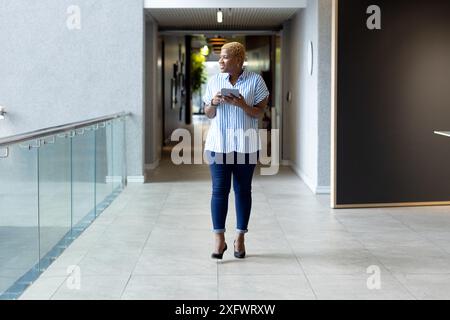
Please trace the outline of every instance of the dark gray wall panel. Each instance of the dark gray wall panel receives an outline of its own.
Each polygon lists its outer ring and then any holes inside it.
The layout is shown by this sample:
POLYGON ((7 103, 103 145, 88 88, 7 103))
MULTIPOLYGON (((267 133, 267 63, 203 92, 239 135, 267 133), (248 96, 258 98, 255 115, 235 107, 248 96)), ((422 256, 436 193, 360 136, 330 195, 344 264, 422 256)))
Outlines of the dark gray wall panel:
POLYGON ((446 0, 340 0, 338 10, 338 65, 337 128, 336 199, 337 205, 358 204, 387 204, 394 203, 450 201, 450 139, 434 135, 433 130, 450 130, 450 1, 446 0), (366 25, 368 6, 376 4, 381 7, 382 30, 369 30, 366 25))

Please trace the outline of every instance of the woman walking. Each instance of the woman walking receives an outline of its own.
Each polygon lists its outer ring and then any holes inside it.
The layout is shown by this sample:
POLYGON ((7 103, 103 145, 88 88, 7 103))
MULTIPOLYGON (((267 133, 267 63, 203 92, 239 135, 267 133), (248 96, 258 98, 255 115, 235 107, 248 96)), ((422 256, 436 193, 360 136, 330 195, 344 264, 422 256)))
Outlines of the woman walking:
POLYGON ((244 236, 248 231, 252 203, 251 188, 253 175, 261 145, 258 132, 258 118, 264 113, 268 102, 269 92, 263 78, 258 74, 245 70, 243 66, 245 59, 245 49, 243 45, 237 42, 224 44, 221 50, 219 64, 221 72, 212 78, 208 83, 207 89, 203 98, 205 105, 205 112, 208 118, 212 119, 205 146, 206 155, 208 159, 212 182, 211 214, 215 239, 215 247, 211 257, 215 259, 222 259, 227 247, 225 240, 225 227, 228 208, 228 200, 232 179, 235 195, 235 203, 237 218, 236 235, 234 243, 234 257, 239 258, 244 258, 246 254, 244 236), (239 93, 222 95, 222 89, 237 89, 239 93))

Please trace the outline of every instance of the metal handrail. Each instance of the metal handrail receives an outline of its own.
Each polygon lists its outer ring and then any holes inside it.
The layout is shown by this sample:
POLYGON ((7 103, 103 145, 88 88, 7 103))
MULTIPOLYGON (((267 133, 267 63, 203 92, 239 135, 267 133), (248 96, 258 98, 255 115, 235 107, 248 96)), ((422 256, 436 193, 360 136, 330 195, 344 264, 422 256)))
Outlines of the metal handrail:
POLYGON ((79 129, 84 127, 93 125, 107 121, 125 117, 131 115, 131 113, 123 112, 114 114, 100 117, 88 120, 62 125, 41 129, 34 131, 11 136, 3 138, 0 138, 0 147, 5 147, 14 144, 52 135, 55 135, 69 131, 79 129))

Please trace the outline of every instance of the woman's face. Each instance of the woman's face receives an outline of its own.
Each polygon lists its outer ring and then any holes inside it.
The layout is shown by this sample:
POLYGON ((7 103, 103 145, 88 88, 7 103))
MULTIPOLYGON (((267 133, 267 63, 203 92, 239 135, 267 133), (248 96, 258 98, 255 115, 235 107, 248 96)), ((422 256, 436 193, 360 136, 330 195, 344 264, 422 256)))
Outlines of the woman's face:
POLYGON ((219 62, 219 66, 222 73, 239 73, 242 67, 240 62, 237 57, 233 56, 229 54, 227 49, 222 49, 221 52, 219 62))

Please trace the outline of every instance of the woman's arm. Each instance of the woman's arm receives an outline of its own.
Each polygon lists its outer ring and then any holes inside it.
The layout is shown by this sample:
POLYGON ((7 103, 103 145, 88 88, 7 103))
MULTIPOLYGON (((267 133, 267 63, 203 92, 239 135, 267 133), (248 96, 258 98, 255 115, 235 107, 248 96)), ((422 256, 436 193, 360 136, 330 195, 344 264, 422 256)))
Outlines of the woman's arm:
POLYGON ((210 119, 212 119, 216 117, 216 107, 215 107, 211 105, 207 105, 206 107, 205 105, 205 112, 206 116, 210 119))
POLYGON ((219 104, 223 102, 222 94, 219 92, 218 91, 211 101, 206 107, 205 105, 205 113, 210 120, 216 116, 216 108, 217 108, 219 104))
POLYGON ((268 97, 262 101, 258 104, 253 107, 249 107, 247 104, 243 109, 247 114, 253 117, 258 118, 264 113, 267 107, 268 101, 269 100, 268 97))

